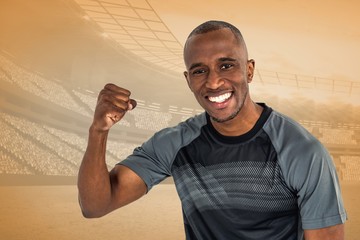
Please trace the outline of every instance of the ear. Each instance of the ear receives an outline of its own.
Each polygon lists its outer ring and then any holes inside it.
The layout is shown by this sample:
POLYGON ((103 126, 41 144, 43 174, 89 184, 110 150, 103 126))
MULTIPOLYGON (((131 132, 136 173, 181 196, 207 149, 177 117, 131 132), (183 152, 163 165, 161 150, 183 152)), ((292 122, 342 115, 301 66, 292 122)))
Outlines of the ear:
POLYGON ((252 59, 251 59, 247 61, 247 81, 248 83, 252 82, 253 76, 254 76, 255 68, 255 61, 252 59))
POLYGON ((192 92, 192 89, 190 85, 190 82, 188 81, 190 81, 188 77, 188 73, 189 72, 185 71, 183 73, 187 82, 188 86, 192 92))

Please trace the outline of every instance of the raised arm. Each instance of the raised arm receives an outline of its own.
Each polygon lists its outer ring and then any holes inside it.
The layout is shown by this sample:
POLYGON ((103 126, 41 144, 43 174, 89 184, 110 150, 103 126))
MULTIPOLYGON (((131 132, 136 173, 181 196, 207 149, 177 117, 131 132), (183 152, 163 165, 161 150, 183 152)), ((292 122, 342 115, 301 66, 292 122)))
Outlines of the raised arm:
POLYGON ((102 216, 139 198, 146 193, 146 186, 142 179, 135 173, 127 167, 118 165, 109 172, 105 160, 107 139, 110 128, 116 123, 121 120, 127 111, 133 109, 136 105, 136 101, 130 98, 130 92, 113 84, 107 84, 99 95, 93 121, 89 131, 88 145, 79 170, 78 179, 79 203, 84 216, 89 218, 102 216))

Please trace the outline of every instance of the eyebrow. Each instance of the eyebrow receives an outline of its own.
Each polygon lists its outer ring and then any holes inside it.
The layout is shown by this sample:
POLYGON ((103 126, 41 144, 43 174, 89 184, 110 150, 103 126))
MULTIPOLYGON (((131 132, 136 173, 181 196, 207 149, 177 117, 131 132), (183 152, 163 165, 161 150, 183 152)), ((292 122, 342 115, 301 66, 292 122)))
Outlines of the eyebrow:
POLYGON ((238 61, 236 59, 228 57, 222 57, 224 58, 219 58, 219 60, 220 62, 229 61, 233 62, 238 61))
POLYGON ((190 70, 191 70, 200 66, 204 64, 201 63, 195 63, 191 65, 189 69, 190 70))
MULTIPOLYGON (((219 58, 218 61, 221 62, 229 61, 232 62, 236 62, 237 60, 233 58, 227 57, 221 57, 223 58, 219 58)), ((195 63, 190 66, 189 71, 195 68, 203 65, 203 63, 199 62, 200 63, 195 63)))

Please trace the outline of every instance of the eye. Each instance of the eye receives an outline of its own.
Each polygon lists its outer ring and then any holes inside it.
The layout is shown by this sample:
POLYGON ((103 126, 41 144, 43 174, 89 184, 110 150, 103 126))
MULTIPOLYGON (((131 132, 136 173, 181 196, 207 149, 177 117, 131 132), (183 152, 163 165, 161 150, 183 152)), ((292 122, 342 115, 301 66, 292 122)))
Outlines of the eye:
POLYGON ((233 64, 227 63, 226 64, 222 64, 220 67, 220 69, 225 70, 230 68, 234 66, 233 64))
POLYGON ((196 69, 192 71, 192 75, 199 75, 204 73, 207 71, 205 69, 199 68, 201 69, 196 69))

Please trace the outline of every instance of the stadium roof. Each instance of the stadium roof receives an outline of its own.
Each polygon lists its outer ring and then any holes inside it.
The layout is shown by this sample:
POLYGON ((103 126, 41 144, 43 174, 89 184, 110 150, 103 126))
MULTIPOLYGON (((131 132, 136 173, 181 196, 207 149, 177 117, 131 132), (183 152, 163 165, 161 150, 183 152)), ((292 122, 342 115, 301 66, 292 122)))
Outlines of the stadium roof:
MULTIPOLYGON (((189 1, 166 3, 164 1, 146 0, 75 0, 84 12, 84 20, 93 21, 101 28, 101 35, 105 38, 110 38, 126 49, 146 60, 156 64, 164 68, 178 72, 182 72, 184 68, 182 57, 182 52, 184 37, 179 31, 190 26, 183 27, 183 24, 187 25, 196 25, 201 21, 194 20, 189 24, 184 18, 184 22, 178 21, 175 17, 172 21, 164 12, 170 8, 177 12, 177 15, 181 15, 194 17, 195 13, 191 8, 185 8, 190 5, 189 1), (163 19, 167 19, 166 23, 163 19)), ((340 74, 335 71, 329 71, 327 75, 339 75, 336 77, 321 77, 314 75, 312 77, 311 71, 303 73, 299 72, 289 73, 294 68, 282 68, 284 72, 280 72, 276 70, 257 70, 255 78, 263 85, 275 85, 286 87, 295 88, 299 90, 315 89, 330 93, 340 93, 349 96, 360 95, 360 84, 358 76, 345 76, 350 71, 358 73, 358 69, 351 69, 344 73, 340 74)), ((287 6, 283 4, 284 10, 288 12, 288 20, 292 20, 291 15, 296 11, 306 11, 303 5, 287 6)), ((201 3, 193 3, 196 10, 202 3, 202 10, 216 9, 218 7, 200 0, 201 3)), ((350 36, 350 40, 359 39, 359 31, 347 26, 348 32, 345 33, 350 36)), ((231 14, 231 7, 235 2, 230 0, 225 8, 231 14)), ((224 16, 227 20, 237 22, 237 17, 224 16)), ((327 18, 327 15, 323 16, 319 14, 313 19, 327 18)), ((317 29, 316 27, 308 29, 309 35, 317 29)), ((269 8, 275 15, 280 10, 269 8)), ((352 18, 351 12, 348 12, 349 22, 352 18)), ((317 65, 324 66, 322 62, 317 62, 317 65)), ((275 5, 279 5, 279 1, 274 1, 275 5)), ((334 68, 342 66, 340 62, 334 68)), ((301 46, 291 46, 294 48, 301 48, 301 46)), ((360 52, 358 47, 353 51, 360 52)), ((331 3, 335 8, 338 4, 331 3)), ((265 13, 258 9, 259 14, 265 13)), ((292 57, 299 58, 295 53, 292 57)), ((330 20, 329 28, 331 23, 336 20, 330 20)), ((314 17, 310 12, 306 14, 314 17)), ((263 2, 263 8, 267 5, 263 2)), ((348 61, 351 67, 352 61, 348 61)), ((219 11, 224 8, 220 6, 219 11)), ((275 29, 274 34, 279 31, 275 29)), ((201 18, 207 18, 201 15, 201 18)), ((268 20, 276 22, 276 20, 268 20)), ((294 26, 295 29, 300 28, 294 26)), ((320 28, 325 26, 317 26, 320 28)), ((189 31, 181 31, 187 33, 189 31)))
MULTIPOLYGON (((327 93, 338 93, 344 96, 360 97, 360 69, 358 65, 360 53, 360 21, 358 13, 360 2, 349 0, 312 1, 310 5, 307 1, 260 0, 255 2, 241 2, 234 0, 229 0, 221 4, 213 1, 166 0, 59 0, 49 1, 35 0, 31 1, 13 0, 0 3, 0 48, 19 58, 26 55, 26 62, 33 66, 49 69, 50 75, 71 81, 96 82, 117 80, 120 74, 125 78, 132 74, 142 79, 144 74, 135 73, 139 68, 120 59, 123 55, 113 53, 113 46, 109 47, 106 42, 119 46, 119 51, 126 49, 147 63, 145 67, 158 72, 176 73, 174 79, 183 78, 181 73, 184 69, 182 57, 182 48, 188 33, 198 24, 208 19, 221 19, 239 26, 244 35, 248 46, 250 57, 256 60, 256 74, 252 85, 256 85, 256 90, 289 88, 307 92, 312 89, 327 93)), ((170 82, 178 88, 182 81, 170 82)))
POLYGON ((75 0, 85 12, 84 19, 95 21, 103 30, 102 37, 110 37, 123 47, 146 60, 168 69, 178 71, 182 71, 183 67, 182 52, 182 44, 176 38, 149 3, 145 1, 93 0, 75 0))

